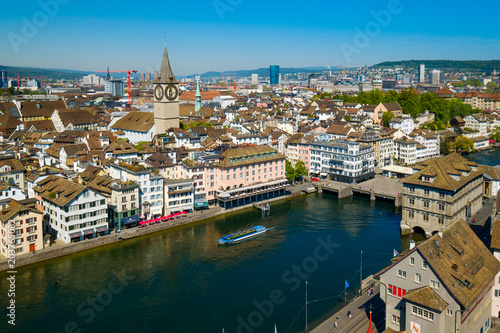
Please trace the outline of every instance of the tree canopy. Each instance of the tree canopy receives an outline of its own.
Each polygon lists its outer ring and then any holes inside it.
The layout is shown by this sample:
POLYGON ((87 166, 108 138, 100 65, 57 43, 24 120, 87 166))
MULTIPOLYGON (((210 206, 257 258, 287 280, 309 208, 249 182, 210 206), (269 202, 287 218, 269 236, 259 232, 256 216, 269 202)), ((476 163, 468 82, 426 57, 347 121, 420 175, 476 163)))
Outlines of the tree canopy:
POLYGON ((294 167, 291 162, 288 160, 286 160, 286 166, 285 164, 286 173, 286 177, 288 181, 293 181, 307 175, 308 171, 303 161, 299 160, 297 160, 294 167))

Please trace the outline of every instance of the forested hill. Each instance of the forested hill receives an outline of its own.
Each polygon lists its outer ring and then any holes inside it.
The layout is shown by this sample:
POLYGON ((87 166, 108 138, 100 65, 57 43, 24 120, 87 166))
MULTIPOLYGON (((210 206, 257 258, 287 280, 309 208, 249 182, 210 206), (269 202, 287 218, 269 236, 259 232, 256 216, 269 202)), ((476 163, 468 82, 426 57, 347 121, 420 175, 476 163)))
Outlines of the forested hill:
POLYGON ((500 70, 500 60, 485 60, 487 61, 479 60, 406 60, 402 61, 387 61, 374 65, 374 67, 379 67, 383 68, 390 67, 401 67, 409 69, 418 69, 421 64, 425 64, 426 70, 431 69, 445 69, 463 71, 487 71, 500 70))

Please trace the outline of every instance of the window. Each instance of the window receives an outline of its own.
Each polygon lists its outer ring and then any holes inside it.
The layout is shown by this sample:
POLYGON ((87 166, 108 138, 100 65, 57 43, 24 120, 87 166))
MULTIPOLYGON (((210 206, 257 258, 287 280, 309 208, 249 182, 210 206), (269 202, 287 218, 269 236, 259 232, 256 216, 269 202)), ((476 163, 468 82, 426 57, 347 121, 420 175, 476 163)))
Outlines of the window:
POLYGON ((398 269, 397 274, 398 277, 406 278, 406 271, 402 269, 398 269))
POLYGON ((439 204, 439 210, 444 211, 444 204, 439 204))
POLYGON ((429 208, 429 201, 424 201, 424 208, 429 208))
POLYGON ((409 188, 409 192, 412 193, 416 192, 415 191, 415 189, 416 188, 413 187, 409 188))
POLYGON ((412 219, 414 218, 414 212, 410 212, 412 211, 408 212, 408 217, 412 219))
POLYGON ((441 192, 440 194, 439 192, 439 197, 442 198, 446 197, 445 196, 445 194, 441 192))
POLYGON ((435 289, 439 289, 440 285, 440 282, 436 280, 431 279, 430 282, 430 286, 435 289))
POLYGON ((415 276, 415 282, 417 283, 421 283, 421 275, 418 273, 416 273, 415 276))
POLYGON ((424 190, 424 195, 429 195, 430 191, 427 189, 424 190))
POLYGON ((399 324, 400 322, 400 317, 393 315, 392 316, 392 322, 396 324, 399 324))
POLYGON ((410 265, 413 266, 414 266, 415 261, 414 257, 410 257, 410 265))
POLYGON ((451 309, 447 309, 446 312, 446 313, 448 316, 452 316, 453 315, 453 311, 451 309))
POLYGON ((438 218, 438 223, 441 225, 445 224, 444 223, 444 218, 438 218))
POLYGON ((429 215, 424 215, 423 218, 424 221, 429 221, 429 215))
POLYGON ((409 199, 409 204, 412 205, 416 204, 415 203, 415 200, 412 198, 409 199))
POLYGON ((426 261, 423 261, 422 264, 422 269, 427 269, 428 265, 426 261))

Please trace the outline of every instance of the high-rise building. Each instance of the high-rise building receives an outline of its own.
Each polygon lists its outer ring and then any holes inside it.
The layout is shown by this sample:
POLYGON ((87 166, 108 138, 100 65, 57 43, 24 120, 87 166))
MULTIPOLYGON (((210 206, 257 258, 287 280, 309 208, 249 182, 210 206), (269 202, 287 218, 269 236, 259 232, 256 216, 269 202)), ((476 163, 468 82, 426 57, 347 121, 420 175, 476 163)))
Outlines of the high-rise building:
POLYGON ((430 72, 430 80, 433 85, 436 85, 441 81, 440 78, 441 71, 437 70, 432 70, 434 71, 430 72))
POLYGON ((145 81, 145 77, 144 73, 141 73, 140 76, 140 81, 143 82, 145 81))
POLYGON ((98 85, 102 84, 102 78, 94 74, 89 74, 91 75, 83 76, 83 82, 84 84, 93 85, 98 85))
POLYGON ((154 80, 156 81, 158 77, 158 70, 155 70, 154 73, 154 80))
POLYGON ((179 82, 175 77, 171 68, 169 61, 167 50, 165 45, 164 49, 161 67, 159 75, 156 75, 154 83, 154 112, 155 134, 165 134, 169 128, 177 128, 180 126, 179 121, 179 82))
POLYGON ((113 96, 124 96, 124 82, 120 79, 111 79, 105 81, 105 93, 110 94, 113 96))
POLYGON ((146 81, 151 81, 151 74, 152 73, 148 72, 146 74, 146 81))
POLYGON ((251 83, 256 85, 256 83, 257 85, 259 80, 258 78, 258 74, 252 74, 251 77, 251 83))
POLYGON ((279 65, 271 65, 270 68, 270 84, 273 85, 277 85, 279 84, 280 70, 279 65))
POLYGON ((7 72, 6 70, 1 70, 0 73, 0 88, 6 88, 8 87, 7 72))
POLYGON ((425 64, 421 64, 419 68, 418 75, 418 82, 420 83, 424 83, 425 81, 425 64))

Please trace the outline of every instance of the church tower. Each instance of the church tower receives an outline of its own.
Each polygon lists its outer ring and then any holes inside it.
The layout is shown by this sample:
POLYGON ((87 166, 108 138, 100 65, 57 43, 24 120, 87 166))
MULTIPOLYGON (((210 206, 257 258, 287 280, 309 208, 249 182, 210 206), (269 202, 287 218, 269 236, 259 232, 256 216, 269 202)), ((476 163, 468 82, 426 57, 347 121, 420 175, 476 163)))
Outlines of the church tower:
POLYGON ((161 68, 159 74, 154 82, 154 112, 155 134, 164 134, 169 128, 174 127, 178 128, 180 124, 179 123, 179 83, 172 72, 169 61, 167 50, 165 44, 164 48, 161 68))

